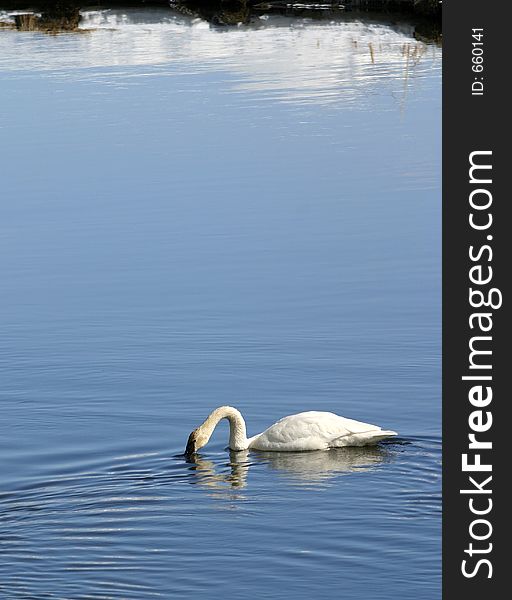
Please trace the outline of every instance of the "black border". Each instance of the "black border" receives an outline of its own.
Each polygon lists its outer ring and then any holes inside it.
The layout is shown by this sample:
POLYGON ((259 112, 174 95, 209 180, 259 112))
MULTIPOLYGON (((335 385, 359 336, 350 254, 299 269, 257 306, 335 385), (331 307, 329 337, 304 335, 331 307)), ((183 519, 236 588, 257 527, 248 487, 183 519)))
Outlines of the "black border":
POLYGON ((447 600, 462 598, 466 600, 504 598, 510 594, 506 579, 508 568, 508 507, 511 503, 506 491, 508 468, 508 439, 512 437, 512 424, 507 426, 511 392, 507 388, 507 372, 510 354, 508 336, 511 329, 508 310, 511 273, 508 256, 512 256, 512 237, 507 220, 511 192, 507 188, 507 178, 512 169, 506 164, 509 156, 508 139, 510 127, 509 107, 511 101, 506 91, 510 62, 507 49, 510 6, 508 2, 464 0, 443 3, 443 348, 443 598, 447 600), (493 544, 492 551, 480 557, 490 559, 493 570, 491 579, 487 567, 480 568, 476 576, 467 579, 462 573, 461 564, 466 557, 474 567, 477 556, 470 558, 464 551, 470 542, 469 524, 476 518, 468 508, 468 495, 461 494, 459 490, 468 488, 468 473, 462 473, 462 454, 468 451, 469 415, 473 409, 468 400, 469 383, 460 379, 469 373, 468 342, 472 334, 469 324, 470 309, 469 300, 469 270, 474 263, 469 258, 469 245, 481 246, 492 233, 492 262, 493 276, 492 287, 500 288, 503 294, 503 306, 493 311, 492 352, 493 400, 488 410, 492 410, 493 424, 486 436, 493 444, 492 450, 482 451, 482 462, 492 462, 492 510, 487 516, 494 530, 488 541, 493 544), (487 186, 493 197, 492 207, 493 219, 492 231, 477 232, 469 226, 469 195, 474 186, 469 183, 469 154, 476 150, 492 150, 492 184, 487 186), (476 74, 472 69, 472 28, 484 28, 484 71, 476 74), (484 93, 480 96, 472 95, 471 85, 479 75, 484 77, 484 93))

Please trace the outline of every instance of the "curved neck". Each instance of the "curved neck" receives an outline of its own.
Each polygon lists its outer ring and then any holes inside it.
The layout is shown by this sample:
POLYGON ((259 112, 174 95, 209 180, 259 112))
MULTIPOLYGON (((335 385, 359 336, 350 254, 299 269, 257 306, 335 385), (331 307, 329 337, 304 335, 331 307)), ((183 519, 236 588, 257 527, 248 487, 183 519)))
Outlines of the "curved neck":
POLYGON ((212 412, 198 429, 209 439, 218 423, 224 418, 228 419, 230 428, 229 449, 237 451, 247 449, 248 445, 246 433, 246 427, 245 422, 240 412, 235 408, 228 406, 223 406, 216 409, 212 412))

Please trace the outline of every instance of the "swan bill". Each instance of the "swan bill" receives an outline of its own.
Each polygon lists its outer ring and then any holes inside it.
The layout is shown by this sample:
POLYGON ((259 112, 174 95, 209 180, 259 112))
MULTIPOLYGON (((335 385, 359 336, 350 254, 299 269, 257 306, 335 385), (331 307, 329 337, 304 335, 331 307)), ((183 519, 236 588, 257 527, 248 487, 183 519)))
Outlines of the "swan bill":
POLYGON ((203 426, 201 426, 192 431, 192 432, 189 436, 185 452, 185 456, 189 456, 198 452, 200 448, 206 445, 211 435, 211 432, 205 431, 203 426))
POLYGON ((196 438, 197 434, 195 429, 190 435, 188 439, 187 444, 185 451, 185 456, 191 456, 191 455, 196 453, 198 449, 197 446, 197 440, 196 438))

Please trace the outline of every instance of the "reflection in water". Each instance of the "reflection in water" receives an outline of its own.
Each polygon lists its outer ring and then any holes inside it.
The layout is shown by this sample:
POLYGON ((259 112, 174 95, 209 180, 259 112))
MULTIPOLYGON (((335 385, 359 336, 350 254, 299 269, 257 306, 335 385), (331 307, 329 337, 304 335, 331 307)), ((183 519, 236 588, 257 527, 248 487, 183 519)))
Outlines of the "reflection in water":
POLYGON ((81 17, 80 12, 80 6, 72 0, 51 1, 47 0, 41 0, 34 5, 21 3, 15 12, 11 13, 7 11, 7 20, 3 17, 0 21, 0 23, 8 26, 11 22, 18 31, 42 31, 50 33, 77 31, 81 17))
MULTIPOLYGON (((168 14, 172 11, 191 17, 204 19, 216 26, 239 26, 257 22, 260 17, 268 18, 268 14, 305 18, 317 20, 325 19, 330 20, 339 18, 341 14, 353 19, 361 18, 359 11, 352 12, 344 0, 313 0, 309 2, 274 0, 260 2, 248 0, 168 0, 168 7, 159 11, 161 16, 168 14)), ((0 3, 0 9, 5 8, 11 11, 11 18, 18 30, 27 31, 39 30, 54 33, 62 31, 77 31, 80 19, 80 11, 86 12, 91 6, 77 0, 59 0, 55 2, 40 0, 32 3, 21 0, 11 0, 5 7, 0 3)), ((433 12, 429 18, 414 16, 414 21, 418 34, 433 41, 440 33, 440 14, 433 12)), ((409 10, 404 13, 398 12, 387 17, 395 23, 401 23, 406 18, 413 18, 409 10)), ((130 2, 111 2, 102 3, 102 8, 107 10, 125 4, 124 8, 130 6, 130 2)), ((365 6, 364 17, 367 21, 372 16, 365 6)), ((156 7, 149 4, 144 6, 145 11, 149 11, 156 7)), ((411 7, 418 6, 417 0, 409 0, 411 7)), ((373 16, 382 19, 382 13, 377 12, 373 16)), ((387 2, 383 1, 385 7, 388 14, 387 2)), ((377 2, 373 9, 378 10, 377 2)), ((0 24, 7 24, 2 19, 0 24)), ((166 0, 161 0, 162 6, 166 0)))
POLYGON ((4 104, 0 124, 6 147, 4 171, 17 174, 20 164, 31 165, 27 176, 4 177, 2 237, 6 293, 2 293, 2 382, 0 526, 0 598, 80 598, 121 600, 221 598, 280 597, 323 600, 340 588, 350 598, 366 599, 439 598, 440 499, 438 269, 438 146, 440 65, 438 48, 418 44, 411 29, 375 21, 317 20, 269 14, 244 27, 219 27, 167 10, 117 9, 85 11, 79 27, 90 31, 53 36, 10 29, 0 32, 0 66, 4 104), (328 411, 343 405, 343 412, 389 418, 401 432, 434 434, 432 439, 418 439, 405 450, 394 445, 308 454, 226 454, 220 444, 190 464, 179 456, 192 411, 206 410, 214 398, 236 403, 242 396, 256 423, 301 409, 314 398, 328 411), (402 118, 397 109, 407 89, 407 110, 402 118))
POLYGON ((234 452, 230 451, 229 455, 228 472, 220 472, 219 465, 197 454, 186 460, 193 465, 193 472, 195 476, 193 483, 212 490, 243 489, 247 484, 247 479, 250 468, 259 465, 265 465, 296 482, 312 484, 320 484, 339 475, 370 470, 382 463, 390 461, 392 457, 391 453, 383 446, 367 446, 363 447, 353 447, 310 452, 274 452, 248 451, 234 452))
POLYGON ((171 2, 172 9, 182 14, 203 19, 217 26, 229 25, 236 26, 250 23, 251 19, 251 4, 243 0, 212 0, 208 1, 200 0, 187 0, 171 2))
POLYGON ((322 483, 339 475, 370 470, 378 465, 391 459, 391 454, 382 446, 364 446, 362 447, 351 447, 311 452, 261 452, 255 453, 256 461, 263 461, 272 469, 280 472, 294 480, 313 484, 322 483))
MULTIPOLYGON (((0 36, 0 66, 4 71, 48 73, 52 76, 87 80, 92 77, 111 86, 141 85, 147 77, 171 76, 178 70, 189 69, 192 74, 220 70, 229 74, 228 86, 235 92, 255 93, 282 102, 322 105, 334 105, 342 102, 345 108, 351 104, 363 109, 368 102, 369 94, 384 90, 395 98, 400 109, 407 91, 417 79, 428 76, 440 58, 439 48, 434 44, 425 44, 415 39, 415 25, 404 21, 393 23, 382 20, 355 20, 340 13, 336 19, 314 20, 299 15, 259 14, 248 24, 240 27, 217 28, 202 19, 165 9, 141 10, 134 7, 104 10, 82 10, 79 27, 85 34, 60 36, 56 42, 59 51, 39 37, 28 34, 19 36, 14 44, 9 31, 0 36), (104 66, 117 71, 104 71, 104 66)), ((0 10, 0 21, 11 18, 0 10)))
POLYGON ((186 462, 192 464, 192 468, 191 472, 193 475, 190 480, 191 484, 196 484, 203 488, 214 498, 232 501, 242 501, 247 498, 241 491, 246 485, 247 476, 249 468, 248 452, 229 452, 230 458, 228 465, 226 466, 230 469, 226 472, 220 472, 219 465, 196 454, 186 459, 186 462))

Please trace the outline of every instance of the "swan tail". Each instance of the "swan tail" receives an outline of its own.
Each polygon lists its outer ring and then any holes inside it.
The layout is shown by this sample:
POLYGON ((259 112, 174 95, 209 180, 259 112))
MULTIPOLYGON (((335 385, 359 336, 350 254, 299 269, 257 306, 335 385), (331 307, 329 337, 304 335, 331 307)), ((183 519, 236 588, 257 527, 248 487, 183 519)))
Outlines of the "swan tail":
POLYGON ((392 430, 382 430, 378 432, 376 432, 376 439, 377 437, 376 441, 379 441, 390 437, 394 437, 398 435, 398 433, 392 430))
POLYGON ((376 444, 380 441, 398 435, 396 431, 377 429, 368 431, 347 434, 335 439, 331 444, 331 447, 362 446, 376 444))

